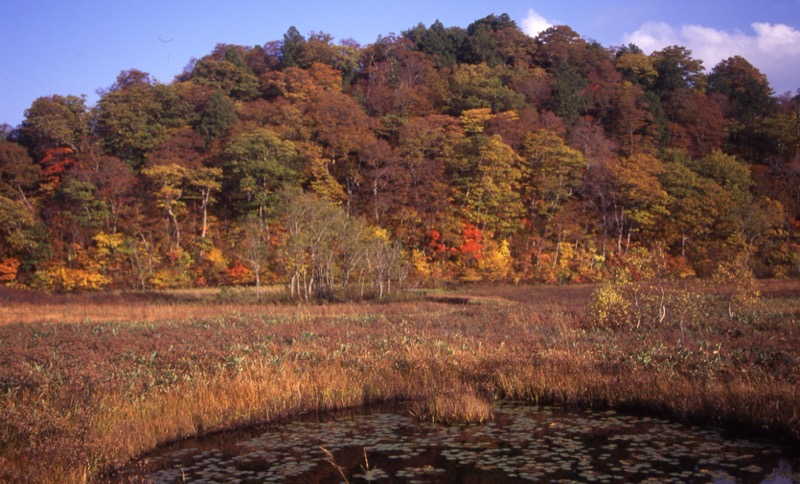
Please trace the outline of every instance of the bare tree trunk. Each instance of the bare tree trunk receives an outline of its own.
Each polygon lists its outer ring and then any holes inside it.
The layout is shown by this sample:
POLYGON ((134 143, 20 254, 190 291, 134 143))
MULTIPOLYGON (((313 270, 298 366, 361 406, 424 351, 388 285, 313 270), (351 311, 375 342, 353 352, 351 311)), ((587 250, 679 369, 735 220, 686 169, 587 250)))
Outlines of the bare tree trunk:
POLYGON ((25 195, 22 189, 18 186, 17 187, 17 188, 20 194, 24 204, 28 210, 33 211, 33 207, 26 196, 25 195))
POLYGON ((686 245, 687 237, 684 232, 681 237, 681 255, 685 257, 685 249, 686 245))
POLYGON ((176 217, 173 211, 171 206, 168 205, 168 213, 171 221, 174 226, 175 232, 175 249, 180 248, 180 238, 181 240, 179 224, 176 217))
POLYGON ((554 257, 551 269, 555 270, 556 267, 560 257, 560 245, 562 241, 563 232, 559 232, 559 235, 556 244, 556 253, 554 257))
POLYGON ((202 195, 201 210, 202 208, 202 221, 201 238, 205 238, 207 234, 207 218, 208 206, 210 198, 210 189, 204 189, 202 195))

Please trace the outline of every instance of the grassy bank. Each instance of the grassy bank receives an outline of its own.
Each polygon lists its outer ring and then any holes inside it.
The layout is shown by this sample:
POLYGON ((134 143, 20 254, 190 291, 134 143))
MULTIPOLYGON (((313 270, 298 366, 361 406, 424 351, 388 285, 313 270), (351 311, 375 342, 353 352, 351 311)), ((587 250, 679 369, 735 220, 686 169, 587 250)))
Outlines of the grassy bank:
POLYGON ((440 421, 489 418, 485 403, 498 398, 640 409, 684 418, 800 437, 800 322, 800 286, 790 281, 763 287, 766 311, 755 321, 744 322, 709 314, 708 320, 678 328, 598 329, 587 322, 590 288, 484 287, 414 301, 304 306, 219 302, 208 304, 188 299, 115 298, 42 300, 40 308, 58 308, 48 316, 26 297, 6 298, 0 321, 0 480, 50 482, 100 480, 138 455, 166 441, 190 435, 287 417, 301 412, 326 410, 394 399, 412 400, 418 417, 440 421), (14 318, 25 304, 30 304, 26 317, 14 318))

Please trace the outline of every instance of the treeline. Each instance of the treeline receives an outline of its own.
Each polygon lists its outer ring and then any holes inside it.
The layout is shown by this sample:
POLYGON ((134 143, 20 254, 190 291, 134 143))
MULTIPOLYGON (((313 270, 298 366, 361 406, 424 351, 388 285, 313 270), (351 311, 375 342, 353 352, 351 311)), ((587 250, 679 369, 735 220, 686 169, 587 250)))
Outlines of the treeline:
POLYGON ((316 32, 305 37, 292 27, 280 40, 253 47, 220 45, 166 85, 137 70, 123 71, 91 110, 82 97, 53 95, 34 100, 20 126, 4 128, 0 145, 0 283, 63 291, 108 288, 154 288, 285 282, 299 298, 323 295, 343 286, 384 293, 410 276, 418 280, 509 280, 553 283, 599 281, 610 274, 633 248, 666 254, 669 271, 680 277, 711 274, 720 262, 739 258, 761 276, 796 276, 800 270, 800 93, 775 96, 765 76, 742 57, 727 58, 709 71, 686 48, 675 46, 647 55, 634 45, 607 47, 583 38, 567 26, 552 27, 535 38, 525 35, 507 15, 491 15, 464 28, 422 24, 364 47, 316 32))

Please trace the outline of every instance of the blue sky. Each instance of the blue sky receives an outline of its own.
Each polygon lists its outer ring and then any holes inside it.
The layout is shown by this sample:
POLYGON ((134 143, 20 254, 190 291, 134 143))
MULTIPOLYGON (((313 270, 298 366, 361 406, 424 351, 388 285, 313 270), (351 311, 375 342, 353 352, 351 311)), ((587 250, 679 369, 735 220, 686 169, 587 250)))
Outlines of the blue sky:
POLYGON ((721 59, 741 54, 768 76, 777 93, 800 89, 800 0, 675 0, 668 2, 652 0, 561 1, 525 0, 355 0, 322 1, 284 0, 2 0, 0 10, 0 122, 15 126, 23 120, 24 112, 37 97, 58 94, 86 95, 90 105, 97 100, 96 90, 110 86, 121 70, 137 68, 168 84, 192 59, 209 53, 217 43, 256 45, 279 39, 293 24, 304 36, 313 31, 329 33, 338 41, 349 37, 364 45, 374 42, 378 36, 399 33, 421 22, 429 26, 437 19, 447 26, 464 26, 491 13, 508 13, 530 36, 549 25, 567 24, 584 37, 608 46, 634 42, 648 52, 676 44, 687 46, 710 69, 721 59))

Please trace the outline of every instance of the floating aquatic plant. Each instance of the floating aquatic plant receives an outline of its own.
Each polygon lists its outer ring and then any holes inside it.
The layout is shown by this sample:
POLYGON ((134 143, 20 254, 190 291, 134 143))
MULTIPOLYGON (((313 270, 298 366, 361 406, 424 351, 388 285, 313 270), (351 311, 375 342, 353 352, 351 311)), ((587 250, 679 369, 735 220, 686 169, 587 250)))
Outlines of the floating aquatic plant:
POLYGON ((494 408, 495 418, 491 425, 447 427, 427 421, 419 421, 403 413, 402 409, 385 413, 365 413, 327 421, 291 421, 210 450, 201 440, 186 443, 153 459, 153 471, 140 477, 152 482, 174 482, 180 478, 280 482, 341 480, 345 482, 458 482, 465 472, 497 482, 526 480, 534 482, 564 479, 581 482, 669 480, 682 482, 713 479, 746 481, 779 477, 789 481, 799 479, 800 455, 773 443, 727 438, 720 431, 680 425, 665 420, 602 412, 572 413, 561 409, 501 403, 494 408), (608 444, 599 446, 591 438, 604 430, 608 435, 608 444))

